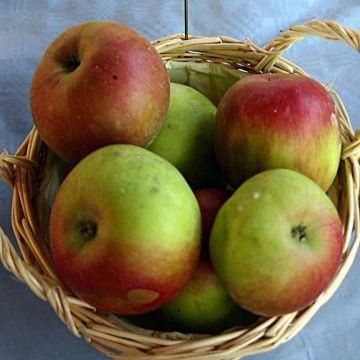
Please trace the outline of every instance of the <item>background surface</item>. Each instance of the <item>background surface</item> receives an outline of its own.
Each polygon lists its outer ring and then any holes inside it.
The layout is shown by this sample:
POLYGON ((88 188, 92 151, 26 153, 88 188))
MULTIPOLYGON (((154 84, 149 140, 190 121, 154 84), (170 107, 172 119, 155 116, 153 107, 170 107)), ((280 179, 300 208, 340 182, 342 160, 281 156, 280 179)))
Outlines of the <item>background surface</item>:
MULTIPOLYGON (((183 32, 183 0, 121 1, 50 1, 15 1, 0 0, 0 151, 4 149, 13 154, 33 125, 28 100, 28 91, 33 72, 47 46, 57 35, 68 27, 82 21, 98 19, 106 19, 121 22, 134 28, 150 40, 174 33, 183 32)), ((189 33, 201 35, 226 35, 242 39, 248 37, 262 46, 291 25, 302 23, 312 19, 331 19, 349 27, 360 29, 360 0, 350 0, 244 1, 189 0, 189 33)), ((102 360, 105 356, 73 336, 55 315, 48 304, 40 300, 24 285, 14 279, 0 265, 0 359, 5 360, 45 359, 90 360, 102 360)), ((253 356, 251 360, 310 360, 341 359, 354 360, 359 358, 360 345, 360 257, 359 255, 344 282, 335 295, 316 315, 301 333, 288 343, 269 353, 253 356)), ((336 77, 334 88, 339 92, 349 113, 354 128, 360 127, 359 111, 360 107, 359 73, 360 55, 347 45, 312 38, 299 43, 287 53, 287 57, 301 66, 315 78, 325 83, 336 77)), ((8 186, 0 182, 0 225, 12 237, 10 222, 10 206, 11 192, 8 186)))

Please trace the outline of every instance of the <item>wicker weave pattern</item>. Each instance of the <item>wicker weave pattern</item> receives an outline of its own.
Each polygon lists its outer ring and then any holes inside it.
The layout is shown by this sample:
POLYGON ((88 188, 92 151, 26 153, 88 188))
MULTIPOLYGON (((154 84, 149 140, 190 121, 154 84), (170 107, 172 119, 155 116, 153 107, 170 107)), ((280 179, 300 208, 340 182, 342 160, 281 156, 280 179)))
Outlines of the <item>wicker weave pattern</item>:
MULTIPOLYGON (((120 324, 67 292, 58 278, 46 244, 41 234, 33 203, 39 190, 46 164, 47 150, 34 127, 14 156, 4 152, 0 156, 0 175, 13 189, 11 220, 15 237, 21 254, 20 256, 0 227, 0 258, 5 268, 30 287, 37 296, 49 302, 59 317, 75 336, 81 336, 93 346, 114 359, 193 359, 220 360, 237 359, 244 356, 270 350, 295 336, 308 322, 321 306, 329 300, 346 275, 355 257, 360 241, 359 226, 360 222, 359 207, 360 171, 359 165, 360 147, 360 136, 353 132, 346 110, 336 92, 329 85, 329 90, 337 105, 339 122, 342 135, 343 148, 341 165, 338 174, 338 209, 342 220, 345 239, 342 265, 333 281, 311 306, 300 313, 296 312, 282 316, 263 319, 254 326, 248 328, 233 329, 221 335, 196 337, 173 334, 172 335, 136 328, 130 329, 120 324)), ((164 60, 189 61, 201 62, 210 61, 251 73, 262 72, 294 73, 307 75, 301 68, 281 57, 283 52, 296 42, 309 35, 314 35, 327 39, 344 41, 360 52, 360 31, 349 29, 330 21, 313 21, 303 25, 293 26, 263 48, 254 44, 249 40, 241 41, 224 36, 214 37, 191 36, 186 41, 182 34, 173 35, 154 41, 154 45, 164 60)))

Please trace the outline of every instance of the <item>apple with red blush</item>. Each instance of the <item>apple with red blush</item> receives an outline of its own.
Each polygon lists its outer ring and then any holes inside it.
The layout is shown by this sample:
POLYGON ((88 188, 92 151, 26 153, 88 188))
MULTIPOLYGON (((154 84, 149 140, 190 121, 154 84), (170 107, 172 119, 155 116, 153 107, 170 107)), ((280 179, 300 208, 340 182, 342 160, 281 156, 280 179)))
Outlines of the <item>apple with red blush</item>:
POLYGON ((219 164, 231 183, 235 188, 248 178, 264 170, 276 168, 287 168, 303 173, 321 186, 327 192, 335 177, 339 166, 341 151, 341 138, 337 120, 335 104, 328 92, 320 83, 309 77, 292 74, 256 74, 245 77, 234 84, 225 94, 219 103, 216 116, 215 135, 215 151, 219 164))
POLYGON ((48 47, 42 57, 33 76, 30 91, 30 106, 35 125, 42 139, 51 150, 65 160, 75 162, 96 149, 113 143, 126 143, 145 147, 149 145, 159 132, 164 121, 169 104, 170 84, 165 66, 159 54, 149 41, 132 29, 119 23, 108 21, 89 21, 72 26, 59 35, 48 47))
POLYGON ((60 278, 68 289, 85 301, 101 310, 118 314, 141 314, 154 310, 170 300, 182 290, 196 268, 201 248, 201 218, 199 206, 193 192, 179 171, 171 164, 157 155, 141 147, 127 144, 116 144, 100 148, 88 155, 73 167, 59 188, 51 212, 49 230, 49 238, 51 253, 60 278))
POLYGON ((261 172, 246 180, 233 194, 219 210, 212 228, 210 239, 210 256, 215 272, 234 301, 243 308, 253 313, 265 316, 277 316, 301 310, 310 305, 328 286, 334 277, 341 263, 344 242, 341 219, 332 201, 316 183, 301 173, 287 169, 272 169, 261 172))

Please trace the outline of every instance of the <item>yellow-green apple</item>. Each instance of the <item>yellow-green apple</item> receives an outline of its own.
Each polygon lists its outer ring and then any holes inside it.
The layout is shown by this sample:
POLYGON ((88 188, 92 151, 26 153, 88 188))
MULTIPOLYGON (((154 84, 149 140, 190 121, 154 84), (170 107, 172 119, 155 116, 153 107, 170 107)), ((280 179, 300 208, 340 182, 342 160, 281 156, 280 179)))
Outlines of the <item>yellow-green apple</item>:
POLYGON ((207 248, 208 244, 208 240, 214 220, 218 211, 224 202, 230 197, 231 193, 229 190, 221 188, 204 188, 193 191, 195 195, 200 207, 202 223, 202 242, 207 248))
POLYGON ((139 314, 155 309, 171 299, 183 288, 196 267, 201 247, 201 218, 199 206, 191 189, 179 171, 171 164, 157 155, 141 147, 127 144, 115 144, 98 149, 85 157, 72 169, 61 185, 55 199, 51 213, 49 231, 50 246, 54 261, 60 277, 66 286, 78 296, 99 309, 120 314, 139 314))
POLYGON ((180 293, 159 309, 157 312, 160 322, 164 326, 165 330, 174 330, 186 332, 202 332, 209 333, 220 332, 230 327, 248 324, 257 318, 239 307, 231 298, 212 269, 211 263, 208 254, 208 236, 217 212, 222 205, 228 198, 230 194, 227 190, 216 188, 210 188, 208 189, 200 189, 194 192, 199 203, 201 212, 203 236, 202 239, 203 247, 199 262, 195 271, 190 279, 180 293))
POLYGON ((169 78, 162 59, 150 42, 132 29, 118 23, 106 21, 92 21, 78 24, 67 29, 50 44, 37 67, 32 79, 30 91, 30 102, 33 119, 41 137, 51 149, 65 160, 76 161, 97 148, 114 143, 128 143, 146 147, 158 133, 164 121, 169 101, 169 78))
POLYGON ((242 79, 237 82, 226 92, 217 109, 215 135, 215 150, 220 166, 232 184, 237 188, 244 180, 261 171, 274 168, 286 168, 298 171, 308 176, 327 191, 333 181, 338 169, 341 150, 341 141, 334 102, 324 87, 316 81, 308 77, 291 74, 256 74, 242 79))
POLYGON ((214 134, 216 107, 208 98, 198 91, 186 85, 175 83, 170 83, 170 101, 168 110, 164 124, 159 134, 148 148, 151 151, 165 158, 178 168, 193 188, 218 186, 223 178, 215 157, 213 140, 214 134))
POLYGON ((234 193, 220 209, 215 220, 210 237, 210 256, 215 271, 233 299, 243 308, 259 315, 270 316, 284 314, 302 309, 313 302, 332 280, 340 264, 343 245, 342 224, 336 209, 329 197, 315 182, 298 172, 287 169, 272 169, 260 173, 246 180, 234 193))
POLYGON ((248 325, 256 320, 257 316, 246 311, 237 305, 227 292, 212 268, 209 258, 205 252, 200 257, 199 263, 194 273, 178 296, 172 299, 156 311, 161 324, 165 330, 198 333, 217 333, 235 326, 239 326, 248 325))

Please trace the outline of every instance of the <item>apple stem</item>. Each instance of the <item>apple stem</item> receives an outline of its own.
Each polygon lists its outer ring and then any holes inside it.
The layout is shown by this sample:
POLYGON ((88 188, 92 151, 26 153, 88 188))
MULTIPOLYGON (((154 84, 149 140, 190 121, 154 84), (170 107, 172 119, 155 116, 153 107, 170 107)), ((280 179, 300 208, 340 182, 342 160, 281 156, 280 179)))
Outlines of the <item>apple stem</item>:
POLYGON ((295 227, 294 226, 291 230, 291 233, 292 237, 300 242, 305 242, 307 237, 306 234, 306 226, 300 225, 295 227))

